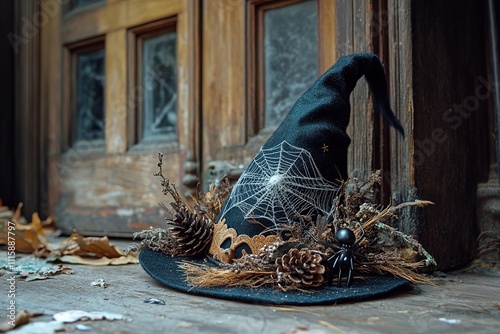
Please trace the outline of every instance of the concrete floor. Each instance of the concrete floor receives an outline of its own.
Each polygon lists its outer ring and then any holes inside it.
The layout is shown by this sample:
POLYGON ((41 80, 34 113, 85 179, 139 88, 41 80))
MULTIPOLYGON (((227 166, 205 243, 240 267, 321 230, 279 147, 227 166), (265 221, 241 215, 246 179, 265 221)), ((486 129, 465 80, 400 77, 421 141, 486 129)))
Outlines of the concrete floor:
MULTIPOLYGON (((40 317, 33 318, 30 322, 49 322, 55 313, 68 310, 103 311, 123 314, 128 320, 102 321, 85 321, 63 325, 66 333, 78 332, 76 325, 86 324, 92 328, 90 333, 312 333, 498 333, 500 329, 500 276, 481 274, 471 274, 455 273, 433 278, 434 285, 418 286, 411 291, 389 298, 332 306, 303 307, 291 306, 282 307, 247 304, 196 296, 177 292, 164 287, 156 282, 137 265, 95 267, 79 265, 64 265, 74 270, 73 275, 57 275, 50 279, 27 282, 17 279, 15 302, 18 310, 24 309, 32 313, 43 313, 40 317), (101 277, 110 284, 108 288, 90 286, 92 282, 101 277), (148 304, 143 301, 151 297, 166 300, 166 305, 148 304)), ((1 322, 5 321, 5 305, 9 304, 7 274, 0 278, 1 322)), ((37 333, 32 330, 22 328, 11 333, 37 333)), ((6 253, 3 249, 0 253, 0 259, 6 260, 6 253)), ((114 242, 120 246, 128 245, 122 241, 114 242)))

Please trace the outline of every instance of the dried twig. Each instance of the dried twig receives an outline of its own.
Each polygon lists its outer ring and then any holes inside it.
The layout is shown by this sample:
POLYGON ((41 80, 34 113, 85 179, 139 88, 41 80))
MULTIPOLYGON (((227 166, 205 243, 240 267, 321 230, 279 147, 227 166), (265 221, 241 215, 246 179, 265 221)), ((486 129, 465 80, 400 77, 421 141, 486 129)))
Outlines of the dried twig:
MULTIPOLYGON (((157 165, 159 169, 157 173, 152 175, 160 177, 161 181, 160 183, 162 187, 162 193, 166 196, 170 194, 175 201, 170 205, 177 211, 181 206, 185 206, 189 207, 189 203, 186 198, 177 191, 175 183, 170 183, 169 179, 163 175, 162 167, 163 163, 163 153, 159 152, 157 154, 158 161, 157 165)), ((164 205, 162 207, 170 214, 174 214, 164 205)))
MULTIPOLYGON (((333 222, 326 217, 297 216, 293 223, 282 224, 268 232, 275 232, 285 237, 286 242, 265 246, 259 254, 249 254, 229 264, 222 264, 218 267, 187 262, 182 262, 179 266, 184 272, 190 284, 197 287, 234 286, 258 287, 267 284, 273 285, 284 291, 305 288, 298 285, 283 283, 278 280, 276 259, 290 248, 307 249, 314 254, 320 254, 323 260, 331 256, 335 251, 328 244, 334 243, 335 232, 341 227, 351 228, 359 238, 362 228, 366 236, 359 251, 370 259, 366 264, 378 271, 406 279, 415 284, 428 284, 430 281, 416 271, 421 268, 436 262, 414 238, 401 232, 388 224, 397 218, 396 211, 408 206, 424 206, 434 203, 418 200, 384 208, 372 203, 367 197, 381 181, 380 171, 376 171, 364 183, 354 179, 352 183, 343 182, 334 203, 333 222)), ((159 204, 172 218, 166 219, 170 227, 163 229, 152 229, 141 231, 133 236, 142 239, 140 247, 145 247, 168 254, 179 254, 180 240, 178 235, 183 235, 182 243, 186 244, 186 234, 178 229, 182 229, 181 221, 186 223, 186 219, 203 217, 207 224, 194 224, 186 226, 213 226, 232 188, 227 180, 217 186, 211 185, 206 194, 199 192, 189 200, 183 197, 164 175, 162 170, 163 154, 158 153, 158 172, 153 175, 161 177, 162 194, 171 196, 175 200, 171 204, 172 210, 162 203, 159 204), (177 235, 172 232, 175 228, 177 235)), ((366 274, 366 268, 360 267, 357 274, 366 274)))

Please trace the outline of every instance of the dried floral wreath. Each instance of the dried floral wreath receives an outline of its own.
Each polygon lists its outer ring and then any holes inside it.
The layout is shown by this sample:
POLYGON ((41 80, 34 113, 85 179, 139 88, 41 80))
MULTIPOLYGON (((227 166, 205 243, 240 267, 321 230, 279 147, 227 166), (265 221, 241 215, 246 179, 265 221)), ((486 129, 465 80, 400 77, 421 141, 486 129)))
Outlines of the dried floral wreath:
MULTIPOLYGON (((375 171, 364 183, 354 179, 345 181, 333 203, 335 210, 332 218, 322 217, 298 216, 292 224, 281 224, 276 228, 265 232, 276 237, 263 239, 270 241, 251 254, 244 253, 241 258, 232 258, 226 263, 213 260, 209 263, 180 262, 180 269, 184 271, 187 282, 193 287, 257 287, 265 285, 275 286, 282 291, 315 289, 325 284, 340 284, 343 276, 340 272, 339 256, 354 256, 355 279, 362 279, 364 275, 376 273, 381 275, 388 274, 405 279, 414 284, 425 284, 430 283, 426 277, 418 272, 419 268, 436 264, 435 260, 414 238, 399 231, 390 225, 398 218, 396 212, 405 206, 423 206, 434 203, 420 200, 383 208, 369 199, 381 182, 380 171, 375 171), (355 235, 344 235, 344 244, 339 245, 338 235, 348 231, 355 235)), ((154 175, 160 177, 163 194, 173 198, 169 208, 164 203, 159 204, 167 213, 165 228, 152 228, 135 233, 133 239, 141 239, 140 243, 132 244, 129 250, 136 251, 146 248, 172 256, 196 257, 206 255, 215 234, 214 229, 224 229, 225 223, 216 221, 224 203, 231 191, 231 186, 226 179, 218 185, 211 185, 207 193, 200 193, 190 199, 185 198, 162 172, 163 154, 158 152, 158 172, 154 175)), ((350 272, 346 285, 350 285, 350 272)))

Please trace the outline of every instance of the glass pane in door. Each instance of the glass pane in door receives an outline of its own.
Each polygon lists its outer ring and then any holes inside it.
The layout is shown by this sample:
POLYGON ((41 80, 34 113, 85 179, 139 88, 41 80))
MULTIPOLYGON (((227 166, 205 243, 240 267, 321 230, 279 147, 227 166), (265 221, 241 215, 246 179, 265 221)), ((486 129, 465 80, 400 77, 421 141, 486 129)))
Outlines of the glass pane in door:
POLYGON ((144 39, 143 46, 143 62, 142 66, 144 94, 143 111, 143 120, 142 139, 151 139, 157 137, 163 137, 176 138, 177 134, 177 68, 176 45, 176 32, 169 32, 158 36, 144 39))
POLYGON ((318 5, 316 0, 302 2, 295 4, 265 11, 264 16, 264 73, 265 95, 265 127, 278 126, 295 102, 316 80, 318 71, 318 5))
POLYGON ((76 83, 76 142, 84 140, 100 140, 104 139, 105 124, 104 107, 105 62, 104 53, 104 48, 96 51, 86 53, 82 53, 77 56, 76 83))

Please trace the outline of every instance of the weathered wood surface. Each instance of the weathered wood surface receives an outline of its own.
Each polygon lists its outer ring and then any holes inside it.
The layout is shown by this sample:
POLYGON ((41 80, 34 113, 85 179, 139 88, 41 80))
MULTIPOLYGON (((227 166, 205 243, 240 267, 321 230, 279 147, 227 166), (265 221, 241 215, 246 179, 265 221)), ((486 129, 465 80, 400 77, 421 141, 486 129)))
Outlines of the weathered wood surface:
MULTIPOLYGON (((167 331, 181 334, 202 333, 212 334, 225 333, 251 334, 258 333, 319 333, 371 333, 375 334, 402 333, 496 333, 500 325, 498 298, 500 291, 500 281, 496 276, 465 274, 451 274, 444 278, 432 278, 434 285, 417 286, 414 291, 384 298, 354 303, 302 307, 285 305, 279 306, 249 304, 182 293, 165 287, 154 280, 138 265, 112 266, 87 266, 65 265, 75 270, 73 275, 57 275, 50 279, 27 282, 22 280, 16 281, 16 306, 33 313, 42 312, 41 316, 30 319, 30 323, 51 321, 55 313, 70 310, 99 311, 123 314, 130 321, 93 321, 83 322, 97 333, 163 333, 167 331), (89 283, 101 277, 110 285, 105 289, 93 286, 89 283), (147 298, 158 298, 165 301, 166 305, 144 303, 147 298), (64 298, 55 290, 63 292, 64 298)), ((75 328, 78 323, 64 324, 65 333, 82 333, 75 328)), ((9 291, 9 280, 4 278, 0 280, 0 291, 9 291)), ((10 301, 5 293, 0 295, 0 302, 4 305, 10 301)), ((111 240, 122 249, 126 249, 129 243, 111 240)), ((6 251, 0 251, 0 258, 7 258, 6 251)))
MULTIPOLYGON (((154 152, 131 152, 126 130, 129 123, 124 107, 113 108, 112 102, 123 103, 129 88, 124 72, 128 67, 126 28, 177 14, 179 39, 179 145, 168 152, 169 176, 181 185, 184 170, 188 171, 190 186, 205 177, 211 162, 221 160, 246 164, 272 132, 268 129, 255 129, 251 126, 253 109, 247 85, 249 81, 248 50, 247 2, 242 0, 220 1, 149 1, 112 1, 80 14, 55 15, 41 30, 40 100, 42 120, 46 120, 49 198, 49 208, 55 207, 62 193, 61 213, 81 213, 82 225, 85 215, 95 216, 111 207, 115 211, 101 222, 122 229, 115 205, 153 210, 161 194, 149 194, 157 182, 149 173, 156 171, 154 152), (106 33, 108 81, 107 106, 109 114, 107 156, 86 157, 71 162, 71 173, 58 178, 57 166, 68 157, 63 122, 66 116, 64 93, 69 69, 62 55, 63 45, 106 33), (126 192, 115 199, 112 192, 126 192), (105 198, 98 209, 97 198, 105 198), (122 166, 128 170, 117 174, 122 166), (72 173, 82 180, 70 178, 72 173)), ((389 81, 391 104, 406 131, 405 139, 381 124, 379 117, 374 115, 368 87, 362 78, 352 94, 351 123, 347 131, 353 140, 349 152, 349 174, 362 178, 374 169, 382 167, 387 187, 383 188, 382 198, 386 201, 390 198, 397 203, 418 198, 434 201, 437 205, 423 209, 408 208, 402 211, 399 227, 406 232, 414 234, 437 259, 441 269, 461 266, 471 258, 477 234, 475 211, 476 184, 486 179, 489 147, 486 108, 487 90, 480 87, 488 77, 484 55, 483 7, 461 0, 452 6, 432 1, 373 0, 339 1, 320 1, 320 67, 323 72, 342 55, 359 52, 378 52, 384 62, 389 81), (461 113, 454 105, 463 106, 461 113)))
POLYGON ((16 81, 13 82, 15 95, 15 119, 14 123, 15 129, 14 135, 11 145, 15 145, 13 158, 16 164, 16 184, 18 195, 18 200, 25 201, 24 211, 29 214, 36 211, 39 207, 41 190, 45 188, 45 179, 41 177, 46 167, 39 153, 44 147, 45 139, 41 134, 43 122, 39 112, 40 104, 40 71, 41 65, 37 57, 32 57, 38 53, 40 46, 40 36, 36 33, 37 29, 30 19, 28 23, 20 18, 33 18, 39 10, 39 1, 16 1, 14 5, 18 17, 15 21, 15 29, 19 43, 16 55, 15 68, 16 81))
MULTIPOLYGON (((263 96, 262 78, 259 80, 259 58, 263 48, 258 46, 259 34, 263 34, 263 27, 256 26, 256 14, 251 7, 264 4, 274 6, 273 1, 259 0, 251 1, 233 0, 231 1, 203 1, 203 73, 202 89, 203 127, 202 131, 203 141, 203 171, 206 172, 212 161, 227 160, 237 165, 247 165, 272 133, 273 129, 263 127, 263 122, 259 119, 259 97, 263 96)), ((318 76, 334 64, 338 55, 335 46, 337 39, 335 22, 337 10, 337 2, 320 0, 318 16, 319 23, 319 71, 318 76)))
POLYGON ((476 94, 485 95, 487 90, 482 84, 481 77, 488 78, 484 63, 483 7, 466 1, 457 1, 451 7, 441 2, 425 1, 410 2, 389 0, 389 19, 391 83, 391 101, 407 132, 407 140, 393 140, 391 175, 394 202, 400 202, 419 198, 434 201, 436 205, 422 209, 409 208, 401 212, 400 228, 417 236, 427 250, 436 257, 438 268, 447 269, 462 266, 470 260, 473 253, 477 235, 476 216, 476 185, 485 180, 488 166, 488 130, 486 104, 476 94))
POLYGON ((156 151, 164 152, 164 174, 177 184, 181 193, 185 190, 182 185, 184 164, 188 158, 195 167, 188 170, 195 176, 199 173, 196 167, 200 152, 196 147, 199 140, 199 30, 199 2, 183 0, 163 1, 148 1, 128 0, 124 1, 107 1, 105 5, 70 13, 62 13, 62 8, 58 7, 54 16, 41 30, 41 37, 44 42, 41 49, 42 117, 49 122, 46 130, 48 141, 47 154, 49 189, 49 207, 56 210, 58 225, 66 231, 74 227, 83 233, 118 235, 131 235, 132 231, 146 227, 155 222, 161 223, 164 215, 159 212, 157 204, 160 200, 167 200, 162 196, 159 181, 152 175, 157 171, 156 151), (178 99, 178 141, 174 143, 160 143, 154 147, 134 147, 136 143, 129 134, 135 121, 128 112, 136 102, 130 88, 141 84, 128 74, 137 65, 129 62, 131 51, 128 29, 152 21, 173 16, 177 19, 178 99), (70 102, 71 60, 66 47, 97 36, 105 36, 106 64, 105 106, 106 114, 105 136, 106 140, 104 152, 95 152, 91 143, 71 147, 68 138, 70 102), (99 224, 92 223, 98 217, 99 224))
POLYGON ((245 110, 245 14, 246 5, 244 0, 238 1, 203 1, 203 33, 202 66, 203 70, 202 81, 202 95, 203 139, 202 143, 203 161, 203 166, 207 166, 209 161, 218 159, 219 151, 230 146, 237 147, 244 144, 246 135, 245 110))
MULTIPOLYGON (((374 126, 379 117, 375 118, 373 106, 370 96, 369 88, 364 78, 361 78, 353 91, 351 95, 351 117, 347 132, 351 139, 351 143, 348 153, 348 168, 349 176, 364 179, 378 166, 374 165, 376 151, 374 145, 374 140, 376 135, 374 126)), ((374 52, 370 30, 372 14, 372 9, 369 1, 335 1, 336 43, 336 52, 338 57, 345 55, 357 53, 374 52)))
MULTIPOLYGON (((435 201, 436 205, 425 209, 409 208, 402 211, 399 226, 404 231, 415 235, 436 257, 440 268, 453 268, 466 264, 473 254, 477 232, 475 212, 476 185, 487 176, 489 146, 486 102, 482 100, 476 105, 474 97, 481 82, 480 75, 487 80, 488 76, 484 64, 484 43, 482 22, 483 8, 461 1, 452 9, 445 5, 432 2, 380 1, 336 1, 336 46, 338 55, 362 52, 377 52, 384 61, 389 80, 391 104, 406 131, 405 139, 379 122, 379 117, 373 115, 367 85, 361 80, 351 95, 351 122, 347 131, 352 140, 349 152, 349 175, 362 178, 373 169, 382 168, 385 184, 381 198, 386 203, 390 195, 395 203, 421 198, 435 201), (455 105, 469 103, 473 111, 451 112, 455 105)), ((487 94, 487 89, 483 87, 479 94, 487 94)))
MULTIPOLYGON (((165 214, 156 203, 161 202, 170 203, 171 199, 162 195, 159 178, 152 176, 158 170, 156 152, 152 151, 135 156, 126 156, 114 155, 92 158, 82 158, 71 160, 70 156, 64 154, 58 163, 51 176, 59 180, 60 193, 55 212, 58 218, 58 227, 69 233, 74 228, 83 233, 90 234, 106 234, 123 236, 138 228, 149 228, 149 224, 157 226, 161 225, 165 214)), ((176 154, 165 155, 163 169, 164 176, 177 175, 182 168, 181 163, 176 154)), ((172 177, 171 181, 179 184, 179 180, 172 177)))

